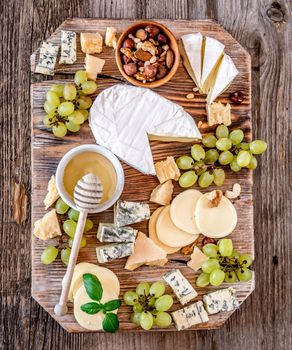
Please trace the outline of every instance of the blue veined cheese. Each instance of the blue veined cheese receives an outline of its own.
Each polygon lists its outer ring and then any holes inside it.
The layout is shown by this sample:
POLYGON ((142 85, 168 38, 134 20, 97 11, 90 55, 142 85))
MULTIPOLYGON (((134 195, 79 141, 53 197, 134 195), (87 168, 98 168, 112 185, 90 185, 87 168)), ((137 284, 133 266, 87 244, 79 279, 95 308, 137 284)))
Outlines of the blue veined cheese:
POLYGON ((206 307, 206 309, 209 314, 213 314, 224 311, 231 311, 239 307, 239 303, 236 297, 236 290, 232 287, 228 287, 230 288, 223 289, 213 292, 210 293, 203 296, 203 300, 206 307))
POLYGON ((113 224, 109 223, 100 223, 98 228, 97 237, 100 242, 135 242, 136 237, 138 231, 131 227, 117 227, 113 224))
POLYGON ((117 227, 121 227, 129 225, 140 222, 146 220, 150 219, 150 209, 148 204, 139 202, 123 201, 118 201, 115 206, 114 213, 114 222, 117 227))
POLYGON ((182 274, 178 269, 174 269, 164 275, 163 278, 170 286, 173 290, 182 305, 186 304, 197 296, 197 292, 195 290, 188 281, 182 274))
POLYGON ((208 315, 205 309, 204 310, 203 301, 199 301, 186 307, 182 309, 172 312, 172 317, 175 323, 177 330, 183 330, 191 327, 197 324, 204 323, 209 321, 208 315))
POLYGON ((72 64, 77 61, 76 50, 76 33, 72 31, 61 31, 61 55, 59 63, 62 64, 72 64))
POLYGON ((38 63, 35 70, 35 73, 40 73, 46 75, 54 75, 54 68, 56 63, 59 47, 59 45, 50 42, 46 42, 44 41, 40 49, 40 55, 38 63))
POLYGON ((133 253, 134 249, 134 243, 121 243, 117 244, 113 243, 114 244, 111 244, 100 246, 96 248, 97 260, 98 258, 99 263, 105 263, 109 261, 129 256, 133 253))

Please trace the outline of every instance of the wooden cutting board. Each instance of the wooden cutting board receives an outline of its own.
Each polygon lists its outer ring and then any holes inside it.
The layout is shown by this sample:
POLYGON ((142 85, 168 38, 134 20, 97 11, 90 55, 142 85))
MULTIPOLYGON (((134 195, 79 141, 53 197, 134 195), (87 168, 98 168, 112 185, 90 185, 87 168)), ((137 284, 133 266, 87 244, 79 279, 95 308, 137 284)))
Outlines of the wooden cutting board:
MULTIPOLYGON (((46 213, 43 203, 49 178, 55 173, 59 161, 66 152, 76 146, 95 142, 88 124, 84 124, 79 134, 69 135, 62 139, 57 138, 43 126, 42 119, 45 114, 43 107, 46 93, 52 85, 61 81, 52 80, 33 84, 31 89, 32 133, 32 224, 46 213)), ((225 52, 233 58, 239 74, 228 90, 218 98, 223 103, 230 102, 228 98, 229 93, 238 90, 244 93, 245 99, 242 105, 232 105, 232 128, 239 127, 243 129, 248 140, 251 136, 251 64, 249 55, 232 36, 218 24, 211 20, 189 21, 158 20, 172 31, 178 40, 184 34, 199 31, 205 35, 213 37, 225 44, 225 52)), ((55 317, 53 310, 61 292, 61 281, 66 270, 59 258, 49 266, 42 265, 40 258, 44 247, 53 243, 39 240, 32 235, 32 295, 37 302, 69 332, 87 332, 74 319, 72 303, 65 317, 55 317)), ((237 174, 227 170, 226 180, 222 190, 231 189, 234 182, 240 183, 242 188, 240 200, 235 203, 238 215, 238 225, 230 236, 233 240, 236 250, 254 255, 252 172, 246 169, 237 174)), ((193 285, 198 274, 186 267, 185 262, 190 258, 179 253, 169 255, 169 261, 164 267, 142 267, 132 272, 124 269, 126 259, 116 260, 105 265, 116 273, 121 283, 121 299, 125 291, 134 289, 138 282, 143 281, 153 282, 162 279, 163 273, 178 267, 193 285)), ((175 76, 165 85, 153 90, 185 108, 193 117, 203 134, 213 130, 206 123, 205 97, 196 93, 194 100, 187 100, 186 95, 191 92, 194 85, 181 63, 175 76)), ((117 27, 119 34, 134 21, 130 20, 114 20, 75 18, 66 20, 47 40, 60 44, 60 30, 71 30, 77 32, 98 31, 104 36, 107 26, 117 27)), ((151 191, 158 183, 157 177, 145 176, 122 162, 125 173, 125 186, 121 199, 148 202, 151 191)), ((98 243, 96 236, 98 222, 113 222, 113 207, 103 213, 90 216, 94 223, 93 229, 85 235, 87 239, 87 246, 80 251, 78 262, 86 262, 97 263, 95 249, 98 243)), ((190 144, 176 143, 151 142, 154 161, 162 160, 169 156, 178 156, 189 152, 190 144)), ((106 62, 103 73, 115 77, 122 78, 115 63, 114 50, 106 47, 99 57, 104 58, 106 62)), ((73 65, 56 65, 56 73, 71 74, 84 67, 84 54, 81 50, 78 34, 77 53, 77 62, 73 65)), ((129 321, 131 308, 123 304, 119 311, 120 331, 144 331, 129 321)), ((191 329, 209 329, 221 327, 233 312, 227 312, 210 316, 209 322, 192 327, 191 329)), ((254 277, 251 282, 231 284, 236 288, 239 299, 242 303, 254 289, 254 277)), ((116 83, 114 79, 98 79, 98 93, 116 83)), ((203 294, 218 289, 213 287, 201 288, 195 287, 198 293, 196 300, 201 300, 203 294)), ((31 70, 34 71, 39 55, 39 49, 31 55, 31 70)), ((133 226, 145 233, 149 232, 145 222, 133 226)), ((182 307, 175 297, 172 311, 182 307)), ((183 190, 175 183, 174 196, 183 190)), ((150 202, 151 213, 159 206, 150 202)), ((175 327, 171 326, 164 331, 176 331, 175 327)), ((60 225, 67 218, 60 216, 60 225)), ((63 75, 66 80, 73 78, 63 75)), ((228 287, 224 283, 220 288, 228 287)), ((207 190, 212 190, 216 187, 211 187, 207 190)))

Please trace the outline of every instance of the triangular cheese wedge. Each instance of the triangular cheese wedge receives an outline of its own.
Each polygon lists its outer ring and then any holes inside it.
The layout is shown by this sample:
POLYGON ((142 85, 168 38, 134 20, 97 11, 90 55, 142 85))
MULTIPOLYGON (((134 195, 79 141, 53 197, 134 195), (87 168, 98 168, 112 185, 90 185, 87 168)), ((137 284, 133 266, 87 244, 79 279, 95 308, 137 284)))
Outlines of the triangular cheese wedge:
POLYGON ((166 263, 166 253, 163 249, 158 246, 149 238, 142 232, 138 232, 138 234, 134 248, 134 252, 128 259, 125 268, 129 270, 133 270, 145 264, 149 264, 153 265, 155 262, 159 265, 162 263, 166 263))
POLYGON ((209 93, 207 97, 207 104, 210 104, 221 94, 229 87, 231 83, 238 74, 238 71, 234 64, 232 60, 228 55, 224 54, 224 55, 217 73, 216 76, 215 81, 211 87, 209 91, 209 93))
POLYGON ((42 240, 46 240, 51 239, 57 236, 61 236, 62 235, 57 216, 55 209, 52 209, 52 210, 44 215, 42 219, 37 220, 34 225, 34 229, 33 234, 37 237, 42 240))
POLYGON ((55 203, 56 201, 60 196, 57 190, 56 184, 56 180, 55 175, 52 175, 48 183, 48 187, 47 188, 48 192, 44 200, 45 209, 48 209, 51 205, 55 203))

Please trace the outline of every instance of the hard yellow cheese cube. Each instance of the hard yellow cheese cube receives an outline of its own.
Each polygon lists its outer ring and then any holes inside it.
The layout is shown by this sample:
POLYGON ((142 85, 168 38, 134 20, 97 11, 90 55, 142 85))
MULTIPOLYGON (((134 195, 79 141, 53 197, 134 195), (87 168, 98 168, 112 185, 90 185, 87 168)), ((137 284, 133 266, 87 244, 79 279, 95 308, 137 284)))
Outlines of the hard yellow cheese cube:
POLYGON ((102 52, 103 44, 103 39, 101 35, 97 32, 95 33, 82 33, 80 34, 81 48, 83 52, 87 54, 100 53, 102 52))

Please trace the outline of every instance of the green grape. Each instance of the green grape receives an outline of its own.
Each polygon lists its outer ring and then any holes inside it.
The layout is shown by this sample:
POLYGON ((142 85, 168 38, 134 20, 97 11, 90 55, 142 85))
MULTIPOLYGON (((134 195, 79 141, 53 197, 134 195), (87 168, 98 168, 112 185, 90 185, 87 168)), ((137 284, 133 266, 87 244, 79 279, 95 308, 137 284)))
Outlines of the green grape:
POLYGON ((209 280, 210 278, 210 284, 213 286, 218 286, 223 283, 225 277, 225 273, 221 270, 219 268, 214 270, 210 273, 210 275, 209 280))
POLYGON ((218 260, 216 259, 211 258, 203 262, 203 263, 201 267, 202 271, 208 274, 210 274, 213 270, 218 269, 219 269, 220 265, 218 260))
POLYGON ((47 101, 46 100, 44 104, 44 108, 45 112, 49 115, 53 115, 51 114, 55 113, 56 110, 58 106, 57 106, 53 104, 51 104, 47 101))
POLYGON ((234 157, 232 162, 230 164, 230 168, 233 172, 237 172, 241 170, 241 168, 238 164, 237 161, 237 157, 234 157))
POLYGON ((57 248, 53 246, 47 246, 43 251, 41 257, 41 262, 46 265, 50 264, 57 258, 58 252, 59 252, 57 248))
POLYGON ((219 158, 218 160, 221 165, 226 165, 231 163, 233 159, 233 154, 229 151, 225 151, 220 153, 219 158))
POLYGON ((202 272, 198 277, 196 281, 196 285, 199 287, 205 287, 209 285, 209 274, 208 274, 204 272, 202 272))
POLYGON ((150 287, 149 283, 145 282, 141 282, 137 285, 136 289, 136 293, 141 296, 142 295, 148 296, 149 294, 150 287))
POLYGON ((164 312, 158 312, 155 317, 154 320, 155 325, 157 325, 159 327, 164 328, 169 327, 172 322, 172 318, 171 317, 168 313, 164 312))
POLYGON ((237 270, 236 269, 236 274, 239 280, 243 282, 246 282, 252 279, 252 273, 250 269, 246 268, 242 267, 244 268, 241 268, 237 270))
POLYGON ((57 213, 60 214, 64 214, 68 211, 69 207, 61 198, 59 198, 56 203, 55 208, 57 213))
POLYGON ((219 168, 215 168, 213 172, 214 178, 214 182, 216 186, 222 186, 224 184, 225 180, 225 173, 223 169, 219 168))
MULTIPOLYGON (((80 245, 80 248, 82 248, 86 246, 87 245, 87 241, 85 237, 82 237, 80 245)), ((69 247, 72 248, 73 244, 73 238, 70 238, 68 242, 69 247)))
POLYGON ((148 301, 148 305, 153 307, 155 304, 156 298, 154 297, 150 298, 148 301))
POLYGON ((233 145, 237 145, 241 143, 244 137, 244 134, 242 130, 240 129, 236 129, 230 132, 232 133, 229 134, 229 138, 231 141, 233 145))
POLYGON ((64 85, 59 84, 55 84, 50 88, 50 92, 51 91, 55 92, 58 96, 59 97, 63 97, 63 93, 64 85))
POLYGON ((205 153, 204 149, 201 145, 197 144, 196 144, 191 147, 191 156, 197 161, 203 160, 205 157, 205 153))
POLYGON ((141 327, 145 330, 150 330, 152 328, 153 324, 153 318, 152 314, 148 311, 146 312, 142 312, 140 318, 140 323, 141 327))
POLYGON ((219 154, 217 150, 215 149, 211 149, 207 151, 205 155, 205 159, 204 160, 206 164, 211 164, 215 163, 218 159, 219 158, 219 154))
POLYGON ((80 70, 75 73, 74 80, 76 85, 78 86, 87 81, 87 75, 86 71, 84 71, 80 70))
POLYGON ((230 258, 233 258, 238 259, 240 255, 236 250, 233 250, 231 255, 230 258))
POLYGON ((250 164, 251 158, 251 154, 247 151, 242 150, 238 153, 237 158, 237 162, 240 167, 244 167, 248 166, 249 162, 250 164))
POLYGON ((203 253, 209 257, 216 258, 217 256, 218 251, 218 247, 217 245, 212 243, 207 243, 209 244, 204 245, 202 251, 203 249, 203 253))
POLYGON ((88 232, 89 231, 93 228, 93 224, 92 220, 88 219, 86 219, 85 227, 84 228, 84 232, 88 232))
POLYGON ((256 154, 261 154, 265 152, 267 148, 267 143, 265 141, 261 140, 255 140, 250 143, 249 148, 251 152, 251 153, 256 154))
POLYGON ((239 262, 241 265, 241 266, 246 268, 250 266, 252 264, 253 260, 251 256, 247 254, 243 254, 239 256, 239 262))
POLYGON ((61 259, 63 263, 63 264, 67 266, 69 262, 71 252, 71 248, 67 247, 66 249, 62 249, 61 252, 61 259))
POLYGON ((225 282, 230 283, 234 283, 238 280, 235 272, 233 271, 229 271, 231 272, 226 272, 225 275, 225 282))
POLYGON ((251 169, 252 170, 256 169, 257 165, 257 159, 253 156, 251 156, 251 158, 250 162, 247 166, 247 168, 251 169))
POLYGON ((205 147, 210 148, 214 148, 216 145, 217 138, 213 135, 209 134, 202 136, 202 142, 205 147))
POLYGON ((232 255, 233 249, 233 244, 231 239, 230 239, 224 238, 226 239, 221 239, 218 243, 218 249, 221 256, 226 257, 230 257, 232 255))
POLYGON ((173 300, 172 296, 166 294, 164 295, 163 295, 157 299, 156 299, 155 303, 155 307, 157 311, 166 311, 171 308, 171 307, 173 304, 173 300))
POLYGON ((53 116, 49 115, 45 115, 43 119, 43 124, 47 127, 51 128, 53 123, 54 123, 55 118, 53 116))
POLYGON ((74 84, 66 83, 64 87, 63 94, 65 100, 70 101, 74 100, 76 97, 77 93, 76 86, 75 88, 74 84))
POLYGON ((184 188, 193 186, 196 182, 198 177, 195 171, 191 170, 182 174, 179 179, 179 185, 184 188))
POLYGON ((126 304, 132 306, 136 304, 137 302, 138 304, 138 298, 139 298, 137 293, 133 291, 127 291, 124 295, 124 300, 126 304))
POLYGON ((193 169, 196 173, 197 175, 201 175, 203 173, 207 170, 207 168, 206 164, 202 161, 199 161, 194 163, 193 169))
POLYGON ((76 228, 77 225, 75 221, 71 220, 66 220, 63 224, 63 229, 67 235, 71 237, 72 238, 73 238, 75 234, 76 228))
POLYGON ((205 188, 209 187, 212 183, 214 179, 214 175, 212 173, 211 175, 209 171, 205 171, 199 178, 198 183, 201 188, 205 188))
POLYGON ((65 124, 67 128, 70 132, 78 132, 80 130, 81 126, 81 125, 73 123, 75 122, 70 121, 66 122, 65 124))
POLYGON ((55 107, 59 106, 60 102, 60 100, 58 94, 56 92, 49 90, 46 95, 46 99, 47 101, 50 105, 54 105, 55 107))
POLYGON ((150 293, 150 295, 152 295, 156 298, 157 298, 163 295, 165 291, 165 287, 164 283, 160 282, 156 282, 152 284, 149 291, 150 293))
POLYGON ((249 143, 243 142, 239 144, 236 146, 240 148, 240 149, 248 151, 250 146, 249 143))
POLYGON ((232 146, 232 143, 230 139, 228 138, 221 138, 217 140, 216 144, 216 148, 221 151, 225 151, 229 150, 232 146))
POLYGON ((176 163, 179 169, 183 170, 187 170, 191 169, 194 163, 194 161, 190 156, 184 155, 176 159, 176 163))
POLYGON ((97 90, 97 84, 93 81, 85 81, 87 82, 83 82, 81 85, 82 92, 87 95, 92 94, 97 90))
POLYGON ((79 214, 80 214, 79 212, 72 208, 71 207, 68 213, 69 220, 70 219, 74 221, 77 222, 79 218, 79 214))
POLYGON ((133 311, 136 313, 141 313, 143 310, 143 306, 141 304, 137 303, 133 305, 133 311))
MULTIPOLYGON (((76 105, 77 104, 78 109, 89 109, 91 107, 92 103, 92 99, 88 96, 80 96, 79 100, 78 98, 76 105)), ((72 110, 72 112, 70 114, 74 112, 72 110)))
POLYGON ((61 116, 68 116, 74 112, 74 104, 71 102, 62 102, 58 107, 58 112, 60 115, 61 116))
POLYGON ((67 133, 67 128, 65 124, 60 122, 56 125, 54 125, 52 129, 53 133, 56 137, 60 137, 60 138, 65 136, 67 133))
POLYGON ((229 131, 227 126, 223 125, 219 125, 218 127, 217 125, 216 131, 216 135, 217 139, 223 138, 227 138, 229 134, 229 131))
POLYGON ((83 114, 77 111, 74 111, 73 113, 68 116, 69 121, 73 122, 75 124, 79 124, 79 125, 84 123, 85 120, 83 114))
POLYGON ((140 325, 140 321, 141 313, 137 313, 133 312, 130 317, 131 322, 135 324, 140 325))
POLYGON ((82 109, 77 109, 76 112, 78 112, 82 114, 84 118, 84 120, 85 122, 88 118, 89 114, 88 110, 82 109))

